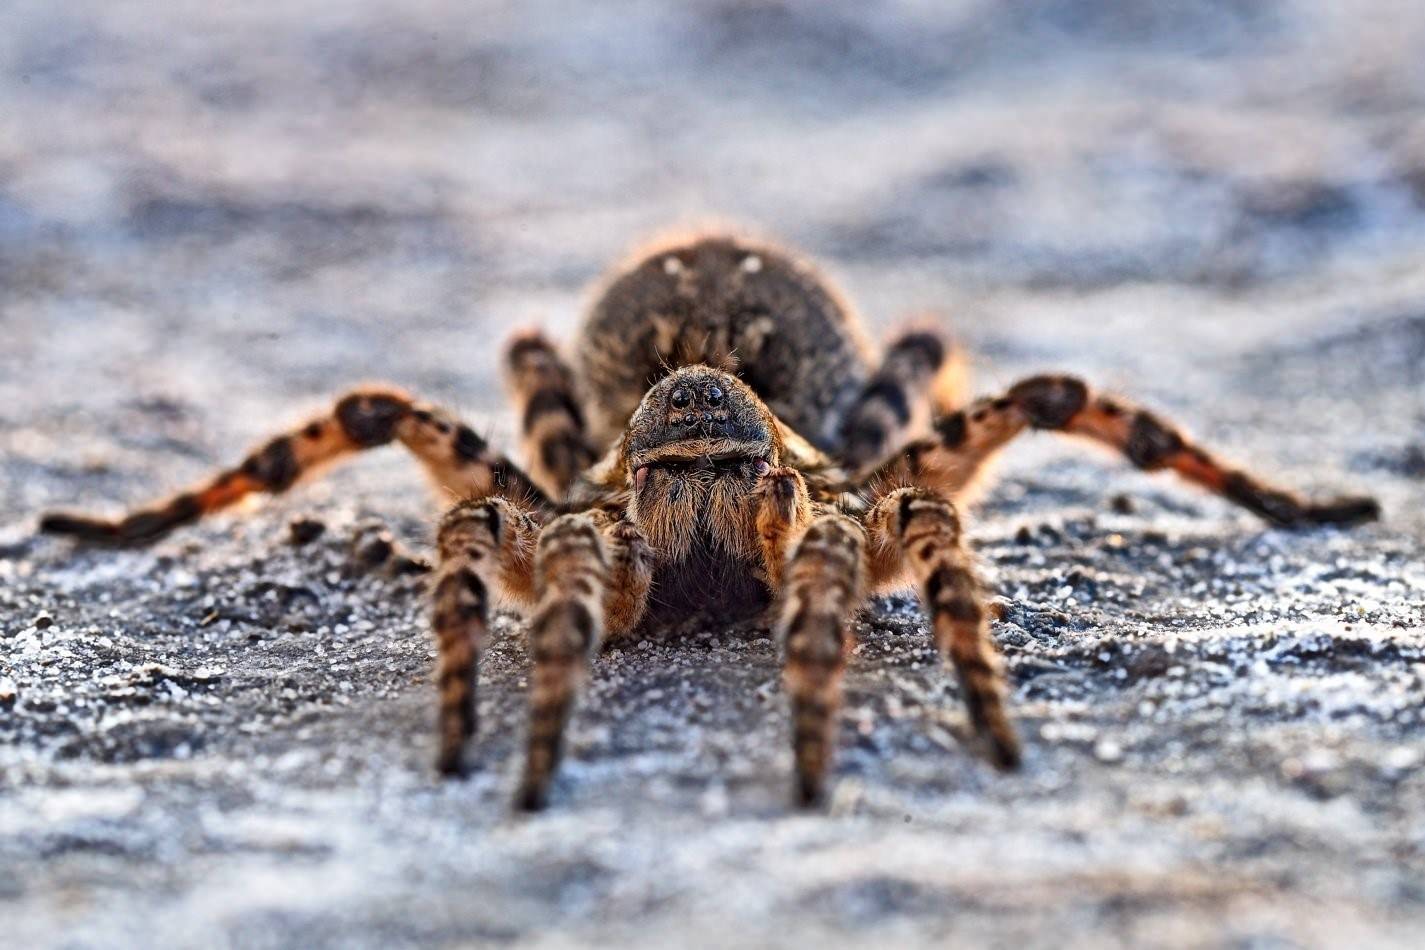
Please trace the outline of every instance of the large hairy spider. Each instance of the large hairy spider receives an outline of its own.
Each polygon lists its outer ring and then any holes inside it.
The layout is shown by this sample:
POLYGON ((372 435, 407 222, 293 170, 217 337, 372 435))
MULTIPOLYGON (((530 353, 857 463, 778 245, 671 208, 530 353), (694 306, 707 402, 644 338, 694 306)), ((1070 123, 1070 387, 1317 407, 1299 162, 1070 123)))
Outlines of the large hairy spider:
POLYGON ((1116 449, 1141 470, 1169 469, 1281 526, 1374 520, 1379 505, 1361 496, 1314 504, 1219 461, 1157 416, 1064 375, 1025 378, 1000 395, 962 404, 963 365, 933 331, 906 332, 876 361, 848 304, 811 266, 783 250, 735 237, 709 236, 657 246, 614 274, 592 305, 568 362, 539 334, 520 335, 507 349, 508 378, 522 421, 527 468, 520 469, 449 413, 392 388, 366 388, 340 398, 331 412, 274 439, 205 485, 115 521, 56 513, 43 518, 43 530, 89 541, 144 544, 254 492, 281 493, 323 464, 394 441, 406 446, 442 488, 462 498, 439 522, 432 619, 439 652, 439 771, 462 774, 464 745, 474 732, 477 667, 494 597, 527 610, 532 680, 528 752, 516 804, 532 810, 544 806, 578 683, 596 647, 700 613, 731 621, 766 613, 785 652, 785 682, 791 703, 797 799, 808 804, 821 798, 832 748, 850 620, 873 592, 915 585, 937 644, 955 668, 976 734, 995 765, 1013 769, 1020 760, 1019 744, 1005 708, 1005 680, 955 502, 992 455, 1021 432, 1040 429, 1084 437, 1116 449))

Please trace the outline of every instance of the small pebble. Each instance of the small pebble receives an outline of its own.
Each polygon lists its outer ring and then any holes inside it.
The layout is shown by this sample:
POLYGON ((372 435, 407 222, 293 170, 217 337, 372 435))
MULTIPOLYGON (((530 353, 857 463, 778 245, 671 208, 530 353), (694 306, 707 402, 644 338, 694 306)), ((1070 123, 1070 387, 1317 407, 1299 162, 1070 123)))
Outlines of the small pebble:
POLYGON ((304 546, 314 541, 323 535, 326 530, 325 522, 309 517, 299 517, 292 520, 289 525, 290 543, 296 546, 304 546))
POLYGON ((376 567, 388 562, 394 551, 394 542, 389 536, 382 534, 359 546, 356 555, 359 562, 368 567, 376 567))

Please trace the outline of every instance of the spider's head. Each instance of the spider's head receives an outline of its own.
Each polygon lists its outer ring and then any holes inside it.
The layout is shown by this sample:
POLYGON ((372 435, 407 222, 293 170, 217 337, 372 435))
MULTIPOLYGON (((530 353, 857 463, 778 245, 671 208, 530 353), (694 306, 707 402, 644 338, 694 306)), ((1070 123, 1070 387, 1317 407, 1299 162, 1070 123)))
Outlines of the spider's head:
POLYGON ((730 554, 749 546, 747 514, 755 487, 770 467, 781 464, 782 444, 774 416, 748 386, 726 373, 704 366, 682 367, 650 388, 630 422, 624 445, 626 468, 634 489, 630 512, 655 548, 674 560, 688 553, 705 537, 730 554))
POLYGON ((748 386, 727 373, 705 366, 680 367, 649 390, 629 423, 627 457, 632 473, 647 468, 765 462, 776 465, 780 449, 777 443, 775 423, 770 411, 748 386))

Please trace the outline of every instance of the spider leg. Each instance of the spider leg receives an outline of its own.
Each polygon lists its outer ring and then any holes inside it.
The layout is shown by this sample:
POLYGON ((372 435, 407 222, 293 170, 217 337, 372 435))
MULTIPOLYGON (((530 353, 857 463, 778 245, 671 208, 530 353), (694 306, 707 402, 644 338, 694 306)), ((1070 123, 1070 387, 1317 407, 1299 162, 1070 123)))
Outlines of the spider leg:
POLYGON ((40 530, 85 541, 123 545, 143 545, 157 540, 173 530, 228 507, 254 492, 278 494, 325 466, 365 450, 399 441, 417 458, 438 487, 458 497, 481 497, 497 493, 545 505, 544 495, 524 473, 491 448, 471 428, 440 409, 417 401, 401 391, 388 388, 365 388, 344 395, 329 412, 256 448, 239 466, 222 472, 198 487, 116 519, 65 513, 49 513, 40 520, 40 530))
MULTIPOLYGON (((541 536, 534 513, 500 497, 460 503, 444 516, 438 534, 439 564, 434 578, 432 623, 438 647, 439 721, 440 749, 436 767, 445 775, 464 774, 463 748, 475 731, 475 693, 479 659, 488 633, 490 599, 494 595, 523 607, 538 606, 531 628, 541 631, 530 639, 537 653, 558 631, 551 632, 551 615, 558 613, 558 592, 537 593, 537 584, 554 585, 562 569, 569 566, 569 552, 560 550, 559 535, 569 529, 565 518, 552 525, 542 566, 544 573, 536 574, 536 554, 541 536)), ((576 517, 598 526, 607 554, 607 576, 603 620, 604 628, 617 634, 632 629, 642 616, 652 578, 652 552, 634 525, 601 509, 576 517)), ((571 587, 584 596, 582 565, 575 563, 571 587)), ((541 679, 538 658, 536 684, 558 678, 558 669, 541 679)), ((549 690, 533 703, 537 709, 548 708, 549 690)), ((537 712, 534 721, 548 726, 548 718, 537 712)), ((553 755, 557 759, 557 735, 553 755)))
POLYGON ((945 410, 961 400, 966 368, 961 353, 951 350, 939 334, 930 330, 913 330, 902 335, 890 345, 880 365, 841 420, 839 458, 849 471, 858 472, 881 459, 899 443, 906 431, 926 421, 931 401, 945 410))
POLYGON ((517 336, 511 341, 507 353, 507 379, 522 421, 524 453, 532 477, 556 499, 563 499, 576 478, 594 462, 596 454, 586 433, 584 414, 575 395, 573 374, 552 344, 536 331, 517 336))
POLYGON ((586 672, 589 657, 602 636, 610 577, 608 553, 595 519, 587 514, 567 514, 556 519, 540 535, 535 560, 537 604, 529 626, 529 643, 533 662, 527 759, 515 805, 524 810, 540 810, 546 805, 549 785, 561 754, 563 735, 578 684, 586 672))
POLYGON ((865 584, 865 532, 854 520, 842 514, 824 514, 816 517, 796 544, 787 563, 775 624, 777 636, 784 648, 784 679, 791 703, 797 801, 804 806, 817 803, 823 796, 825 775, 833 753, 836 718, 841 698, 841 681, 850 640, 845 625, 863 601, 865 584))
POLYGON ((443 518, 437 534, 438 563, 432 586, 432 626, 438 647, 439 737, 438 771, 446 775, 464 775, 463 747, 476 730, 475 694, 479 660, 488 631, 490 599, 494 593, 526 606, 534 601, 533 561, 538 528, 530 513, 504 498, 496 497, 456 504, 443 518))
POLYGON ((959 517, 952 503, 939 493, 919 488, 905 488, 886 495, 867 516, 871 583, 882 588, 894 587, 908 573, 917 584, 939 651, 955 667, 976 734, 984 741, 995 764, 1004 770, 1017 767, 1020 760, 1020 745, 1005 708, 1006 681, 1002 663, 990 633, 985 598, 962 539, 959 517))
POLYGON ((1069 376, 1036 376, 1015 384, 1000 397, 980 400, 965 409, 937 418, 934 438, 914 442, 865 480, 869 486, 922 485, 956 496, 972 481, 989 458, 1015 436, 1029 429, 1043 429, 1083 437, 1114 449, 1144 471, 1170 470, 1187 480, 1219 494, 1278 526, 1292 527, 1319 524, 1351 524, 1378 519, 1379 506, 1375 499, 1356 495, 1316 503, 1218 460, 1160 417, 1123 400, 1094 393, 1083 381, 1069 376))

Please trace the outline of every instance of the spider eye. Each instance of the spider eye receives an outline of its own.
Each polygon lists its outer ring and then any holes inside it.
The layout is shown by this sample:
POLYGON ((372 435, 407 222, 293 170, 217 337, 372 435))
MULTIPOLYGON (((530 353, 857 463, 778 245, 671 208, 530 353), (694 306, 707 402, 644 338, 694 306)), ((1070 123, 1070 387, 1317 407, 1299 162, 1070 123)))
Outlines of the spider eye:
POLYGON ((691 404, 691 393, 685 388, 679 387, 674 389, 671 395, 671 404, 676 408, 685 408, 691 404))
POLYGON ((764 459, 758 459, 755 464, 754 468, 757 475, 760 476, 766 475, 770 470, 770 463, 764 459))
POLYGON ((724 396, 723 390, 715 385, 711 385, 705 392, 705 399, 708 406, 713 407, 717 407, 722 403, 724 396))

